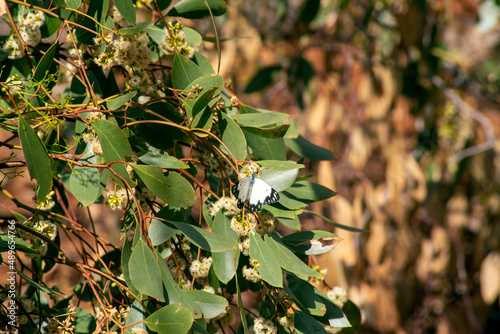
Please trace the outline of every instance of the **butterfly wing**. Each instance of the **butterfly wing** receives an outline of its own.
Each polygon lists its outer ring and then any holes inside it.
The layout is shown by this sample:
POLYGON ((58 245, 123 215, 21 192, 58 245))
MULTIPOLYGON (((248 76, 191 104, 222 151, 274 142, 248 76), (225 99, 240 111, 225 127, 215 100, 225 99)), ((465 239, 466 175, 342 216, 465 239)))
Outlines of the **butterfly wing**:
POLYGON ((244 208, 243 207, 245 202, 249 199, 251 190, 250 185, 250 177, 246 177, 235 184, 232 188, 232 192, 234 196, 238 199, 237 206, 240 209, 244 208))
POLYGON ((263 205, 271 204, 279 201, 280 197, 276 190, 275 190, 264 181, 256 178, 248 199, 249 203, 249 211, 254 212, 259 211, 263 205))

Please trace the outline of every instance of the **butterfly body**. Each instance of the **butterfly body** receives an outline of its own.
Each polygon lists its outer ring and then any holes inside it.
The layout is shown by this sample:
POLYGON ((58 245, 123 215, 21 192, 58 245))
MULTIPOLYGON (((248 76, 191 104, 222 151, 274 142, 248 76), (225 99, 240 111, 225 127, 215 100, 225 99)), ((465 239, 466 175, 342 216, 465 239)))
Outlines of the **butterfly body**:
POLYGON ((254 212, 259 211, 263 205, 271 204, 279 201, 280 197, 276 190, 275 190, 264 181, 255 177, 255 174, 254 174, 241 180, 235 184, 232 188, 233 195, 238 199, 237 205, 241 210, 243 207, 245 202, 248 201, 249 205, 249 211, 254 212))

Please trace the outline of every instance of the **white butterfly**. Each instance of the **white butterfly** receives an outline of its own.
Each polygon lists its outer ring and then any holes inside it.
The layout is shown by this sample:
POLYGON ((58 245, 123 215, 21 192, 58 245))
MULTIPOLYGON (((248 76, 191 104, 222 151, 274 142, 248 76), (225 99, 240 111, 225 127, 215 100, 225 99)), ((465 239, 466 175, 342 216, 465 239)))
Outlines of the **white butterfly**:
POLYGON ((279 201, 280 197, 276 190, 275 190, 264 181, 255 177, 255 172, 252 175, 241 180, 232 187, 232 193, 238 200, 237 205, 241 210, 248 199, 249 205, 249 211, 254 212, 259 211, 263 205, 271 204, 279 201))

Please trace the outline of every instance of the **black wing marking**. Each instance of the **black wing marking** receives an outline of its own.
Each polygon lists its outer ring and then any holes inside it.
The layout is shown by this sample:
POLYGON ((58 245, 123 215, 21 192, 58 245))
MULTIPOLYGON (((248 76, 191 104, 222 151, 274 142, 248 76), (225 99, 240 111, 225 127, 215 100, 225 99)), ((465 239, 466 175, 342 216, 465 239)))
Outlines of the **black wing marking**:
POLYGON ((241 201, 239 197, 240 194, 239 187, 240 182, 237 182, 232 188, 232 192, 234 197, 238 199, 237 203, 237 207, 240 209, 242 209, 244 205, 244 202, 241 201))

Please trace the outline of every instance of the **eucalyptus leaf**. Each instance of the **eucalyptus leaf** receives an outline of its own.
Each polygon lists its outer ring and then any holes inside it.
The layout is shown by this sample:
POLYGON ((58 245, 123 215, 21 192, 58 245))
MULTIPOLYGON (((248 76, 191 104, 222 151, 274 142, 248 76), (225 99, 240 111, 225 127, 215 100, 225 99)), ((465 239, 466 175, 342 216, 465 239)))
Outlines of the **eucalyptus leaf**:
POLYGON ((296 138, 286 138, 285 141, 286 145, 294 152, 300 156, 313 160, 317 161, 326 160, 331 160, 336 159, 336 156, 330 151, 322 147, 316 145, 312 143, 300 135, 296 138))
POLYGON ((250 234, 250 257, 258 261, 259 265, 257 269, 263 280, 273 286, 278 287, 283 287, 282 274, 281 268, 278 260, 275 255, 266 243, 262 239, 261 237, 252 230, 250 234))
POLYGON ((143 321, 148 327, 148 328, 160 334, 169 334, 173 333, 180 334, 188 333, 191 327, 193 320, 192 314, 188 309, 181 307, 179 303, 175 303, 163 307, 155 312, 143 321))
POLYGON ((146 244, 144 240, 140 240, 134 247, 129 261, 129 268, 130 278, 135 288, 143 294, 157 298, 161 301, 165 301, 162 284, 162 274, 156 258, 152 251, 146 244))
POLYGON ((123 17, 126 21, 133 25, 135 25, 136 21, 136 16, 135 9, 133 6, 133 1, 131 0, 114 0, 114 3, 119 12, 123 17))
POLYGON ((31 179, 37 179, 37 197, 42 200, 45 200, 46 196, 49 194, 52 182, 52 174, 51 161, 44 146, 37 135, 28 123, 24 120, 23 116, 19 116, 19 126, 18 130, 22 148, 26 161, 31 179))

